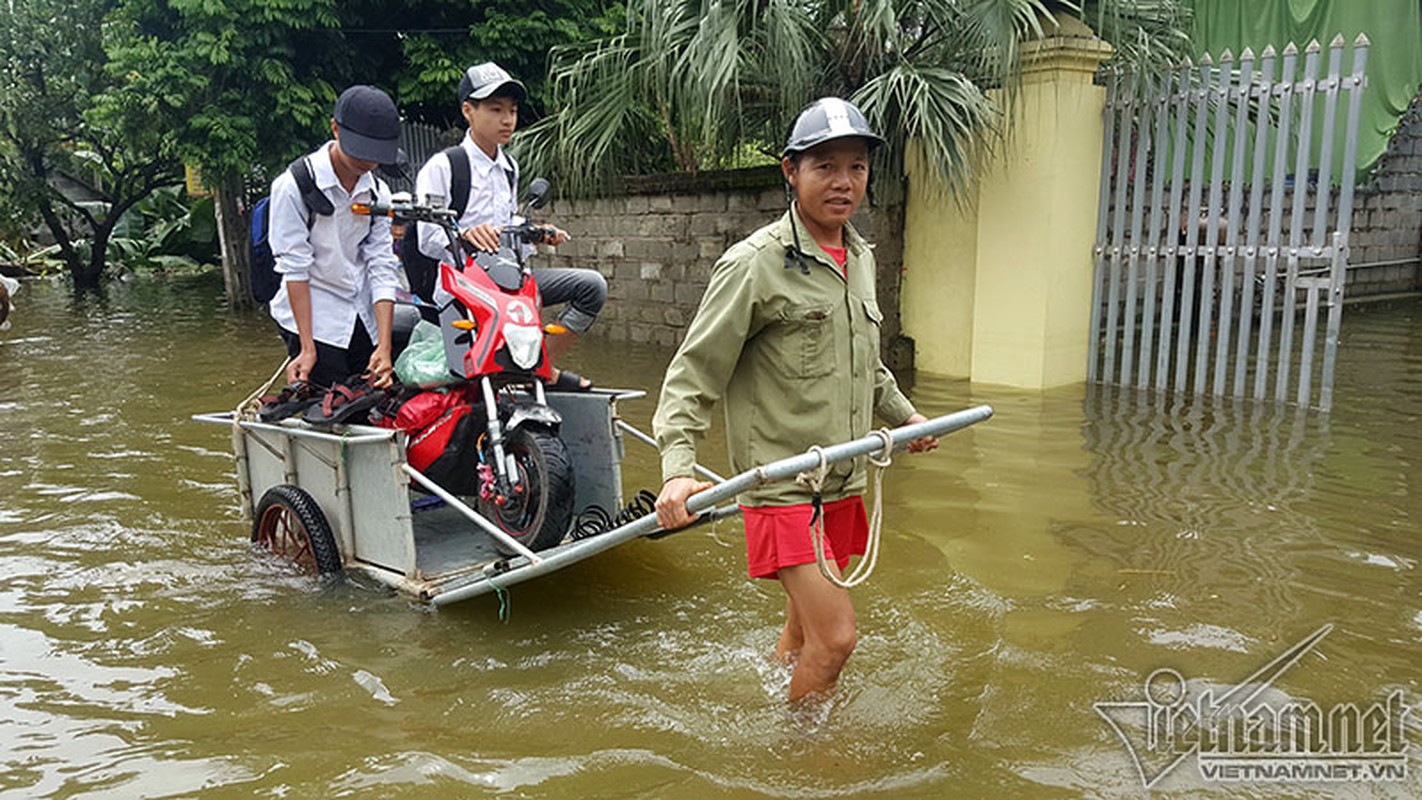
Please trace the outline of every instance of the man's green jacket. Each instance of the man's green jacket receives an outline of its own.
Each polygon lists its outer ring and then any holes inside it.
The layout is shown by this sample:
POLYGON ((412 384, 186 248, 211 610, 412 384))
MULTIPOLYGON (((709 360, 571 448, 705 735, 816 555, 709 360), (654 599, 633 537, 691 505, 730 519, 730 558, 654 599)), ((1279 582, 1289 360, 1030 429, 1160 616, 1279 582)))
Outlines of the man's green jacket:
MULTIPOLYGON (((716 264, 700 306, 666 374, 653 426, 662 455, 663 480, 693 474, 697 443, 706 435, 713 406, 723 400, 733 471, 740 471, 806 451, 812 444, 829 445, 865 436, 872 428, 874 415, 893 426, 904 422, 915 410, 879 357, 881 314, 875 295, 875 263, 871 247, 848 225, 844 232, 849 257, 843 270, 816 244, 795 213, 791 212, 731 247, 716 264), (792 224, 798 228, 800 247, 808 276, 793 257, 792 224)), ((865 458, 832 465, 823 493, 826 502, 865 492, 865 458)), ((790 481, 747 490, 737 500, 747 506, 783 505, 809 502, 810 490, 790 481)))

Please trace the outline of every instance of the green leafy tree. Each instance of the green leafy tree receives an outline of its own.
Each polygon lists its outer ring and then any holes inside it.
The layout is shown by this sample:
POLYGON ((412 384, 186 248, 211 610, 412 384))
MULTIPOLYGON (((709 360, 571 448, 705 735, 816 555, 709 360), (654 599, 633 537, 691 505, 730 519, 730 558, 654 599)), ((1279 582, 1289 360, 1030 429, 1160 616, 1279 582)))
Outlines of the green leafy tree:
POLYGON ((188 198, 179 185, 157 190, 131 210, 115 229, 111 247, 112 260, 119 269, 157 271, 192 269, 211 263, 218 246, 213 201, 210 197, 188 198))
POLYGON ((247 199, 249 183, 263 191, 274 172, 329 133, 327 126, 336 92, 350 74, 351 58, 339 29, 342 23, 337 0, 122 0, 109 22, 108 50, 113 68, 127 89, 150 104, 185 163, 196 167, 214 196, 226 290, 230 306, 252 306, 247 246, 247 199))
MULTIPOLYGON (((669 163, 684 171, 741 166, 747 152, 777 153, 798 110, 818 96, 835 95, 852 99, 888 141, 875 157, 879 207, 871 216, 872 237, 884 244, 903 240, 905 155, 910 142, 918 141, 935 179, 928 188, 949 193, 966 186, 1007 129, 1020 80, 1020 54, 1024 44, 1055 32, 1064 13, 1094 19, 1105 35, 1131 42, 1118 50, 1122 58, 1152 59, 1184 52, 1185 0, 1102 0, 1083 10, 1072 3, 1032 0, 629 0, 623 31, 592 44, 565 46, 554 53, 548 86, 550 113, 517 142, 527 170, 559 176, 563 191, 577 195, 605 190, 621 175, 660 169, 669 163)), ((891 309, 897 305, 899 266, 892 250, 881 250, 878 295, 891 309)), ((896 313, 881 328, 887 340, 898 333, 896 313)))
POLYGON ((126 212, 158 188, 179 181, 179 163, 149 104, 131 95, 106 72, 102 35, 110 3, 93 0, 27 0, 0 17, 0 159, 4 160, 6 202, 34 211, 52 236, 77 290, 96 289, 103 281, 111 233, 126 212), (96 197, 87 199, 75 196, 86 189, 96 197), (60 189, 66 182, 77 188, 67 193, 60 189))
POLYGON ((375 0, 121 0, 110 20, 107 47, 115 73, 135 95, 146 97, 186 163, 197 166, 215 196, 228 300, 232 306, 252 306, 245 240, 247 225, 244 202, 248 194, 264 194, 269 181, 285 164, 329 135, 330 112, 338 90, 351 83, 369 83, 389 91, 409 117, 453 124, 458 119, 453 94, 465 67, 492 58, 531 80, 536 94, 549 47, 607 31, 584 20, 597 19, 604 0, 551 0, 533 7, 513 0, 423 0, 405 3, 375 0))
POLYGON ((323 134, 337 90, 349 76, 349 54, 339 30, 341 23, 338 0, 121 0, 111 20, 107 47, 114 69, 134 92, 145 97, 167 119, 182 155, 199 163, 205 175, 216 180, 240 179, 255 167, 273 167, 311 146, 313 135, 323 134))
POLYGON ((523 0, 417 0, 396 5, 386 0, 355 0, 343 6, 344 29, 352 48, 363 53, 357 69, 370 76, 391 75, 400 105, 410 118, 436 124, 459 123, 454 93, 466 67, 492 59, 523 80, 530 90, 532 116, 544 107, 549 51, 559 46, 615 34, 620 22, 621 0, 542 0, 534 4, 523 0))
POLYGON ((1004 110, 986 92, 1001 88, 1010 103, 1016 81, 1021 45, 1055 29, 1054 12, 1069 11, 1095 21, 1106 36, 1121 43, 1120 57, 1146 61, 1169 59, 1183 53, 1189 16, 1182 0, 1103 0, 1083 10, 1074 4, 1041 0, 797 0, 631 0, 622 32, 589 45, 564 46, 555 51, 549 78, 549 104, 555 111, 528 132, 520 146, 532 166, 560 175, 571 191, 592 191, 619 175, 670 162, 685 171, 736 165, 748 142, 777 149, 794 114, 816 96, 835 95, 852 98, 880 130, 890 133, 880 171, 892 180, 902 175, 905 142, 919 138, 946 186, 962 185, 1003 130, 1004 110))

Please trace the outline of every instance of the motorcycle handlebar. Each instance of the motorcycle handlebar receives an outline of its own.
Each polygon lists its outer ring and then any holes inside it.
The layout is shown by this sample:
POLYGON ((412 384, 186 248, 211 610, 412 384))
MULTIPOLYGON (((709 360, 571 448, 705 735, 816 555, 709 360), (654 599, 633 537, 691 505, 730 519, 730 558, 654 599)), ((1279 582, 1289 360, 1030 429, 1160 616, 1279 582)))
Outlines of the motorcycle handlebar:
MULTIPOLYGON (((354 214, 365 216, 384 216, 400 221, 430 222, 446 226, 454 226, 457 222, 457 214, 452 210, 447 208, 409 204, 365 203, 353 203, 350 208, 354 214)), ((556 229, 551 226, 539 225, 526 222, 503 227, 501 235, 509 237, 516 242, 535 244, 551 241, 556 235, 556 229)))
MULTIPOLYGON (((459 215, 449 208, 407 203, 353 203, 350 208, 354 214, 365 216, 383 216, 399 222, 424 222, 436 224, 443 228, 450 239, 452 250, 464 246, 457 224, 459 215)), ((529 244, 552 243, 556 236, 556 227, 523 222, 515 225, 506 226, 502 229, 500 237, 514 246, 523 243, 529 244)))
POLYGON ((556 229, 551 226, 539 225, 534 225, 530 223, 522 223, 517 225, 510 226, 503 228, 503 234, 512 237, 515 241, 530 244, 551 243, 556 235, 556 229))
POLYGON ((399 203, 352 203, 351 210, 354 214, 368 216, 385 216, 402 222, 427 222, 453 225, 457 220, 457 214, 452 210, 447 208, 399 203))

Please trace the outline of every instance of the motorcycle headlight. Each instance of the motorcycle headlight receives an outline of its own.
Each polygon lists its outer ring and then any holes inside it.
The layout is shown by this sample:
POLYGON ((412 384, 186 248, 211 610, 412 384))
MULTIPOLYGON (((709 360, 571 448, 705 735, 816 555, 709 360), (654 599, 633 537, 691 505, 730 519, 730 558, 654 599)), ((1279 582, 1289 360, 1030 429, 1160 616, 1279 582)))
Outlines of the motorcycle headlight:
POLYGON ((533 369, 537 363, 540 355, 542 337, 541 327, 511 324, 504 324, 503 329, 503 335, 513 362, 518 366, 524 369, 533 369))

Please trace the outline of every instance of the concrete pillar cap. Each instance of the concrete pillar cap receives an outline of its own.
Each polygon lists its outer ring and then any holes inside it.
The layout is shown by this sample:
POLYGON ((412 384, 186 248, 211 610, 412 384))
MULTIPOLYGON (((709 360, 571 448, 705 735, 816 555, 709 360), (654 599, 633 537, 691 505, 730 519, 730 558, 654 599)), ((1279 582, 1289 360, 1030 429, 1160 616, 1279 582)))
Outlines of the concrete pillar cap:
POLYGON ((1114 51, 1111 45, 1097 37, 1093 31, 1075 15, 1059 11, 1054 14, 1052 19, 1044 21, 1044 37, 1024 44, 1021 49, 1020 66, 1025 80, 1040 80, 1043 73, 1054 72, 1078 73, 1093 76, 1102 62, 1108 59, 1114 51))

